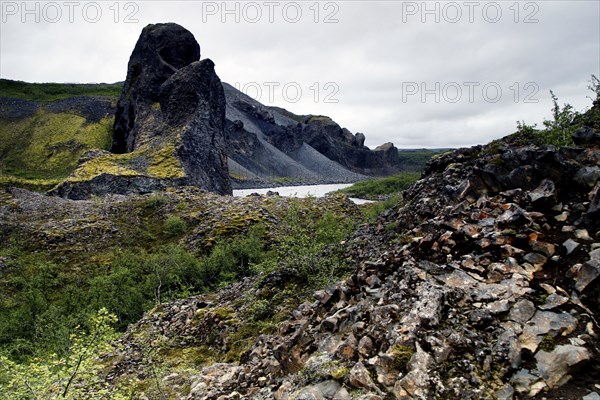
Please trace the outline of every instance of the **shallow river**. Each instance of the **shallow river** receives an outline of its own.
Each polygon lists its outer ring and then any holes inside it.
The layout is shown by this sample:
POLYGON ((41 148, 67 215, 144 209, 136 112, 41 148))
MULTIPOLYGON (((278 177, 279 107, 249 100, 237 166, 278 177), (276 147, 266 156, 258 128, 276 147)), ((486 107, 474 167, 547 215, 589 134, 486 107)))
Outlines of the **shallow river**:
MULTIPOLYGON (((281 196, 292 197, 309 197, 307 196, 321 197, 328 193, 351 186, 351 184, 327 184, 323 185, 288 186, 256 189, 242 189, 233 191, 233 195, 241 197, 249 195, 253 193, 265 194, 269 191, 278 192, 281 196)), ((358 204, 370 202, 366 200, 352 198, 351 200, 358 204)))

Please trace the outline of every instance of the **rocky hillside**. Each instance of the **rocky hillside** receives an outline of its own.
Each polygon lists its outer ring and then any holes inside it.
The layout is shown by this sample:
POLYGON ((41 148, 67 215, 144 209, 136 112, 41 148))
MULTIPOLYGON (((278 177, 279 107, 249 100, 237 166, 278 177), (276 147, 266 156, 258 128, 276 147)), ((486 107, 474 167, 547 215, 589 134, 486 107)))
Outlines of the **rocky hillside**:
MULTIPOLYGON (((218 356, 199 372, 188 373, 173 366, 160 382, 175 398, 198 399, 246 398, 267 399, 433 399, 596 399, 599 395, 600 355, 599 351, 600 271, 600 133, 587 126, 574 133, 575 147, 563 148, 514 144, 525 138, 515 136, 487 145, 452 152, 432 161, 422 179, 405 193, 402 203, 380 216, 376 224, 363 226, 349 243, 357 269, 344 280, 315 293, 313 299, 290 311, 274 333, 264 334, 234 363, 217 363, 218 356)), ((191 341, 205 350, 226 352, 234 347, 239 321, 259 298, 271 300, 280 278, 276 274, 258 281, 247 281, 209 297, 196 297, 167 304, 130 327, 122 342, 124 348, 108 377, 116 382, 139 375, 147 363, 143 352, 185 352, 191 341)))
POLYGON ((401 164, 397 149, 391 143, 372 150, 364 145, 365 137, 362 133, 353 134, 327 117, 310 115, 306 116, 296 115, 284 109, 265 106, 245 95, 229 85, 224 84, 227 101, 227 123, 226 136, 228 144, 233 151, 230 155, 230 171, 236 185, 250 187, 263 184, 276 177, 292 177, 291 181, 311 183, 328 182, 354 182, 365 178, 365 175, 387 175, 401 170, 401 164))
MULTIPOLYGON (((1 196, 3 297, 0 317, 0 345, 17 360, 42 345, 60 350, 66 336, 61 333, 78 311, 84 315, 102 304, 130 323, 125 333, 78 376, 72 393, 108 393, 141 399, 305 398, 316 399, 595 399, 599 394, 600 231, 598 226, 600 205, 600 101, 580 119, 584 125, 573 133, 574 146, 558 148, 540 143, 531 133, 520 133, 486 145, 447 153, 431 161, 421 180, 405 191, 399 203, 371 222, 339 231, 344 222, 360 221, 360 211, 341 197, 295 201, 275 196, 223 197, 188 188, 173 189, 149 195, 109 195, 81 202, 14 189, 1 196), (142 305, 155 307, 140 318, 142 305), (236 282, 218 291, 219 285, 236 282), (113 251, 117 246, 131 251, 113 251)), ((0 357, 4 375, 20 370, 0 357)), ((67 364, 58 362, 50 371, 72 373, 67 364)), ((63 381, 38 385, 51 394, 63 381)), ((21 380, 1 381, 15 391, 21 380)))

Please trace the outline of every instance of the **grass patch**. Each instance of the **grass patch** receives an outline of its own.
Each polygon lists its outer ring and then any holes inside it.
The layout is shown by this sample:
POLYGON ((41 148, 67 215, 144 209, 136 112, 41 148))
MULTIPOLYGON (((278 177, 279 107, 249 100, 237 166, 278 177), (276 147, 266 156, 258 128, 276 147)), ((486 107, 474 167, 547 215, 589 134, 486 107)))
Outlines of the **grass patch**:
POLYGON ((392 349, 392 358, 393 356, 392 366, 396 369, 402 373, 407 373, 410 361, 415 351, 410 347, 402 345, 395 345, 392 349))
POLYGON ((3 97, 9 97, 32 101, 45 103, 64 99, 75 96, 108 96, 119 97, 121 93, 122 87, 122 83, 104 84, 86 84, 64 83, 29 83, 4 79, 0 79, 0 91, 3 97))
POLYGON ((416 172, 406 172, 397 175, 381 178, 362 181, 358 182, 347 188, 340 190, 343 193, 351 197, 373 200, 379 200, 394 194, 400 192, 410 185, 416 182, 420 178, 420 173, 416 172))

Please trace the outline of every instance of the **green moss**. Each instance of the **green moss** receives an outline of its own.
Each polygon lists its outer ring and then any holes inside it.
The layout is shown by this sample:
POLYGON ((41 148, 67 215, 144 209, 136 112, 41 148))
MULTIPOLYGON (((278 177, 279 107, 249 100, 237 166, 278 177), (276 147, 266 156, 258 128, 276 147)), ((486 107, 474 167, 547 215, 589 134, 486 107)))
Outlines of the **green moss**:
POLYGON ((150 164, 147 170, 149 176, 157 178, 166 179, 181 178, 185 176, 182 165, 176 155, 176 150, 174 144, 170 144, 149 152, 149 160, 150 164))
POLYGON ((308 123, 313 123, 324 124, 322 125, 333 123, 332 119, 330 117, 324 116, 319 116, 311 116, 305 121, 308 123))
POLYGON ((72 174, 67 180, 73 182, 78 182, 90 180, 104 173, 122 176, 136 176, 141 175, 141 173, 129 167, 128 165, 133 153, 126 154, 109 154, 97 157, 85 163, 72 174))
POLYGON ((533 297, 533 302, 538 305, 544 305, 549 295, 546 293, 541 293, 533 297))
POLYGON ((392 362, 392 366, 400 372, 405 373, 408 371, 409 363, 415 351, 410 347, 402 345, 396 345, 392 348, 391 353, 393 358, 392 362))
POLYGON ((93 159, 85 163, 72 174, 68 180, 72 182, 76 182, 90 180, 99 175, 105 173, 121 176, 146 176, 151 178, 164 179, 172 179, 181 178, 185 176, 183 169, 180 162, 175 155, 175 145, 167 145, 161 147, 153 148, 143 147, 130 153, 122 154, 107 154, 93 159), (144 164, 148 164, 147 168, 144 168, 144 164))
POLYGON ((350 370, 348 367, 343 366, 333 370, 331 373, 331 376, 334 380, 341 381, 349 374, 350 370))
POLYGON ((539 349, 546 352, 551 352, 555 349, 556 345, 554 338, 550 335, 548 334, 543 337, 542 340, 539 345, 539 349))
POLYGON ((235 315, 235 313, 231 308, 227 307, 224 307, 220 308, 216 308, 210 309, 211 314, 215 317, 220 320, 225 320, 233 318, 235 315))
POLYGON ((396 234, 396 239, 398 242, 398 243, 402 245, 410 243, 415 239, 415 236, 410 234, 398 234, 397 236, 396 234))
MULTIPOLYGON (((255 211, 250 211, 242 215, 232 212, 222 216, 220 221, 216 221, 214 225, 214 236, 219 237, 227 237, 237 233, 245 231, 250 226, 263 220, 263 219, 259 212, 255 211)), ((200 219, 204 218, 201 213, 195 213, 192 217, 200 219)))
POLYGON ((63 180, 61 178, 51 179, 35 179, 23 178, 12 176, 6 176, 0 175, 0 188, 9 187, 18 187, 23 188, 34 191, 45 191, 49 190, 55 186, 63 180))
POLYGON ((230 178, 239 181, 243 181, 247 180, 247 177, 243 175, 235 173, 231 171, 229 171, 229 174, 230 178))
POLYGON ((27 180, 64 178, 70 174, 75 168, 81 155, 86 151, 93 148, 108 149, 111 143, 113 119, 105 118, 98 123, 87 123, 84 117, 65 113, 57 114, 40 111, 35 116, 18 121, 3 121, 0 125, 0 175, 8 178, 13 177, 27 180))

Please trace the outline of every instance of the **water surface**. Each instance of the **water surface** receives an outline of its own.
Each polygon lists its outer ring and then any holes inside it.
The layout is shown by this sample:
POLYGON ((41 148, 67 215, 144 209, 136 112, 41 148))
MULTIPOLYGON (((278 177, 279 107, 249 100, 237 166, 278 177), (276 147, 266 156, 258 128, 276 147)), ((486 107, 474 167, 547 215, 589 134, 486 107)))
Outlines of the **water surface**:
MULTIPOLYGON (((288 186, 267 188, 253 189, 245 189, 233 190, 233 195, 239 197, 244 197, 254 193, 261 194, 265 194, 270 191, 279 193, 281 196, 302 198, 311 196, 314 197, 321 197, 328 193, 349 187, 352 184, 325 184, 321 185, 288 186)), ((362 204, 371 202, 367 200, 350 198, 351 200, 357 204, 362 204)))

